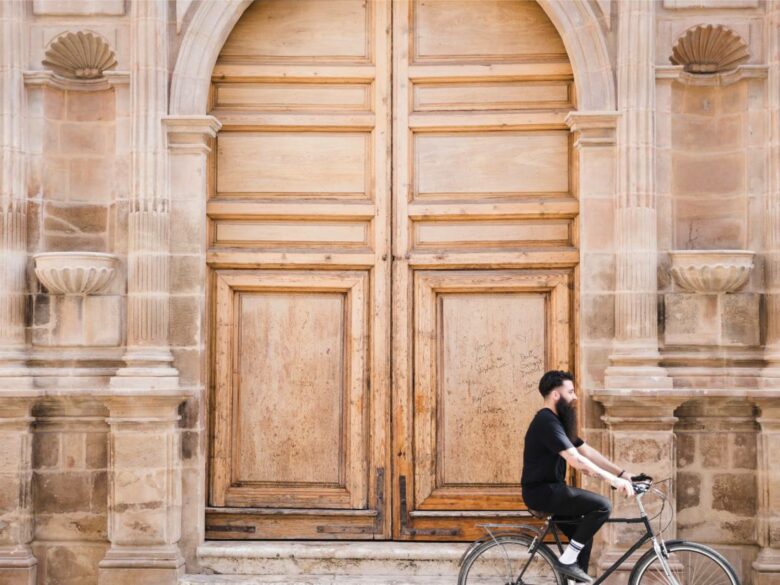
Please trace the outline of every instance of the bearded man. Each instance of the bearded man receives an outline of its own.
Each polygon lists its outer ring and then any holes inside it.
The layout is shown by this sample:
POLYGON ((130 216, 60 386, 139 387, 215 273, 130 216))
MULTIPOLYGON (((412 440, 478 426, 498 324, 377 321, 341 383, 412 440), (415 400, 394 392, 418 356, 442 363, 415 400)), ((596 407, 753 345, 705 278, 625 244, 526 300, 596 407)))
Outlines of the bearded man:
POLYGON ((521 483, 524 502, 531 509, 553 515, 561 530, 570 539, 567 547, 557 562, 556 569, 571 580, 588 583, 593 582, 587 573, 593 537, 610 516, 611 502, 599 494, 567 485, 565 481, 567 463, 587 475, 605 480, 626 497, 635 495, 630 479, 634 474, 620 468, 582 440, 577 433, 577 399, 571 373, 555 370, 544 373, 539 383, 539 390, 544 400, 544 407, 537 412, 528 429, 524 445, 524 459, 521 483))

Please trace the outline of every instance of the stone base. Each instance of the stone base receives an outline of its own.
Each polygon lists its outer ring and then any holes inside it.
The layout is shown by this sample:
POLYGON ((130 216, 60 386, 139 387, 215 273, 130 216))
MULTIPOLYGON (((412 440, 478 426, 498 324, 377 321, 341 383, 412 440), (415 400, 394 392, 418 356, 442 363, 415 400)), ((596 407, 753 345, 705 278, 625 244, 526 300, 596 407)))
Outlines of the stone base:
POLYGON ((177 548, 164 549, 124 548, 115 547, 109 550, 99 565, 98 585, 175 585, 184 573, 184 562, 177 548))
POLYGON ((753 585, 780 585, 780 550, 770 549, 762 549, 753 565, 753 585))
POLYGON ((0 585, 36 585, 37 575, 37 560, 25 546, 17 551, 13 551, 0 553, 0 585))
POLYGON ((36 567, 22 568, 14 568, 0 567, 0 585, 36 585, 36 567))
POLYGON ((453 585, 457 578, 452 576, 440 577, 425 576, 421 577, 399 576, 355 576, 333 575, 307 576, 288 576, 284 575, 270 576, 203 575, 186 575, 179 580, 179 585, 453 585))
POLYGON ((108 569, 100 568, 98 581, 99 585, 176 585, 183 574, 183 571, 176 569, 168 569, 148 568, 144 569, 134 568, 124 568, 108 569))

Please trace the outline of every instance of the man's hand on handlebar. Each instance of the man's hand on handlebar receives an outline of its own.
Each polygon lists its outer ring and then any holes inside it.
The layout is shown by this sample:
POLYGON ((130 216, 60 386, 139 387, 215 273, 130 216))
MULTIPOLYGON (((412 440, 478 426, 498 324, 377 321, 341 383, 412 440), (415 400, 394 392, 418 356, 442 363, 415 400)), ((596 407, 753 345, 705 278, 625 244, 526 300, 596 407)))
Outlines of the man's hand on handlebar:
POLYGON ((635 491, 631 482, 625 479, 615 477, 610 483, 612 487, 622 494, 626 497, 629 497, 635 495, 635 491))

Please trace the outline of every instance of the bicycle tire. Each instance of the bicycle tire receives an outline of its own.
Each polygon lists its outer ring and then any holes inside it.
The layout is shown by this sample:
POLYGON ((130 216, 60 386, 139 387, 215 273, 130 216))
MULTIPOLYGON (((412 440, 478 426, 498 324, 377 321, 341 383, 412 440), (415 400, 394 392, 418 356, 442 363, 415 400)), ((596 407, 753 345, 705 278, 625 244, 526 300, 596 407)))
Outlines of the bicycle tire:
MULTIPOLYGON (((505 549, 497 552, 494 547, 516 546, 527 551, 530 547, 534 539, 530 536, 521 534, 513 535, 503 534, 484 542, 475 548, 464 558, 458 577, 458 585, 497 585, 516 584, 517 575, 512 574, 514 568, 519 575, 521 564, 513 565, 509 559, 502 561, 502 556, 506 556, 505 549), (477 573, 472 576, 472 571, 480 560, 479 568, 496 564, 500 566, 503 561, 510 565, 504 568, 505 573, 503 577, 499 575, 490 576, 477 573), (495 554, 494 560, 486 558, 492 550, 495 554)), ((556 557, 546 544, 539 544, 530 568, 535 570, 534 579, 530 581, 524 574, 523 585, 566 585, 564 581, 554 568, 553 561, 556 557), (538 571, 545 568, 542 563, 546 563, 549 574, 538 578, 538 571)))
MULTIPOLYGON (((734 567, 720 553, 705 545, 693 542, 683 541, 671 541, 665 544, 669 554, 670 567, 679 585, 741 585, 734 567)), ((663 570, 655 550, 653 548, 642 556, 633 569, 629 579, 629 585, 668 585, 669 581, 663 570)))

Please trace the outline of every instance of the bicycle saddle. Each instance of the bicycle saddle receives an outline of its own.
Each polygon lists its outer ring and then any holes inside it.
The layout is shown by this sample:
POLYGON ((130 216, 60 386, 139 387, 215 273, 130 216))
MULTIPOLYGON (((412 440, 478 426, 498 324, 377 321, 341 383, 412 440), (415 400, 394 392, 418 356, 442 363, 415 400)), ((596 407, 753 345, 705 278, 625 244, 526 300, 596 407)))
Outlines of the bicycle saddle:
POLYGON ((528 512, 534 517, 538 519, 546 519, 551 518, 552 514, 547 512, 536 510, 528 509, 528 512))

